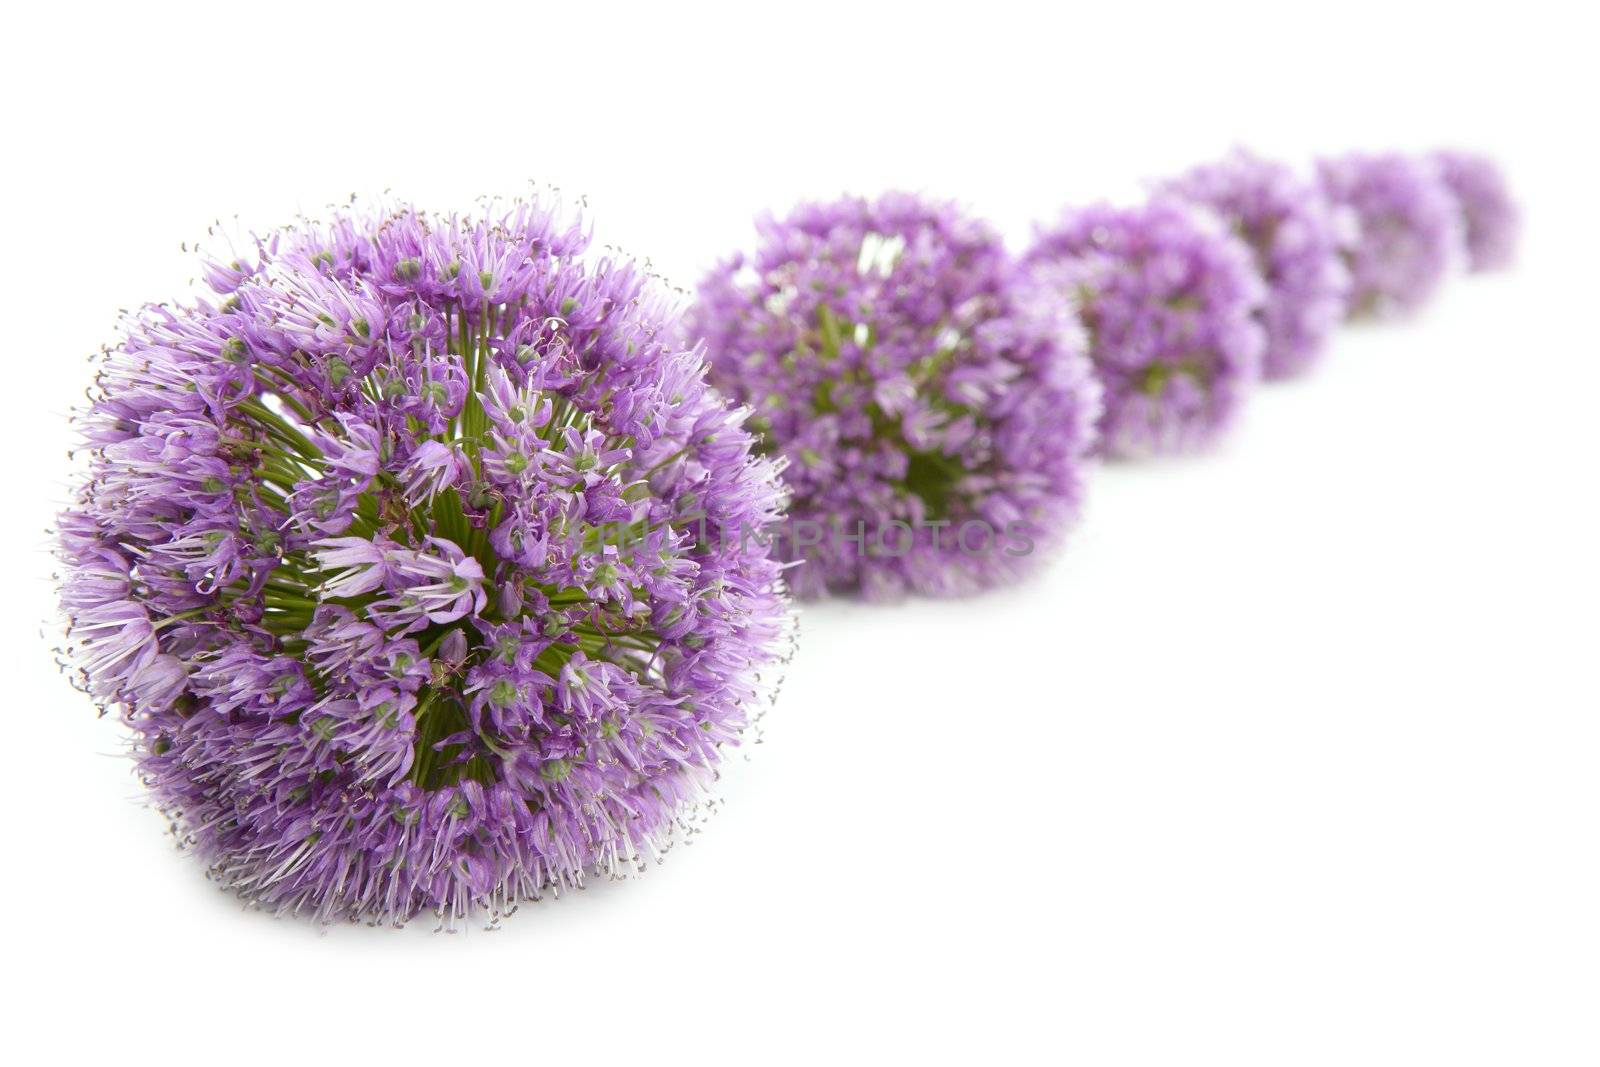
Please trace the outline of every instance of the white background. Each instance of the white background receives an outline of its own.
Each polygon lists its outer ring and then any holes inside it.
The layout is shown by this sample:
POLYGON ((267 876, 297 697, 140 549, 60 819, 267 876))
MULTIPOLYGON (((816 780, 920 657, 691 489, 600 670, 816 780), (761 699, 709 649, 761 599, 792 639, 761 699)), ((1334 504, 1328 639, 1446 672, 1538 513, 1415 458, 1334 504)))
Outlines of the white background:
POLYGON ((1572 5, 1278 4, 933 9, 751 3, 696 15, 589 5, 313 7, 213 4, 188 9, 12 10, 4 46, 6 417, 8 453, 4 871, 7 1047, 27 1063, 82 1050, 106 1062, 554 1062, 559 1056, 747 1064, 795 1055, 1103 1064, 1594 1064, 1600 1057, 1600 896, 1597 689, 1596 269, 1595 26, 1572 5), (535 906, 488 935, 314 927, 243 911, 172 846, 120 755, 120 733, 56 676, 40 625, 53 614, 45 526, 66 497, 65 418, 120 307, 181 294, 193 264, 177 248, 220 216, 263 228, 352 193, 394 192, 444 211, 539 180, 587 197, 599 241, 635 249, 680 286, 750 238, 750 216, 804 198, 905 187, 962 199, 1019 240, 1066 201, 1136 193, 1141 183, 1237 144, 1300 161, 1321 150, 1456 145, 1491 150, 1507 164, 1529 220, 1517 271, 1459 280, 1415 322, 1348 331, 1312 379, 1263 391, 1226 447, 1205 458, 1101 470, 1070 546, 1033 584, 970 601, 807 607, 801 649, 762 743, 728 772, 725 807, 696 842, 638 880, 535 906))

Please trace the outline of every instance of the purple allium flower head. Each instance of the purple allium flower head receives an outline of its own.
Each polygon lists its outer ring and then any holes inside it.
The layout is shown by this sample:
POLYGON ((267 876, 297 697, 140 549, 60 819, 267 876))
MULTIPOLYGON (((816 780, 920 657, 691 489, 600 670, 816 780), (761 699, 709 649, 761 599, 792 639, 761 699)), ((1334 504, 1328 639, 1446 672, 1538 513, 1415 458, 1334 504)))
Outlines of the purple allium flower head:
POLYGON ((1077 511, 1098 402, 1097 386, 1081 353, 1081 332, 1059 301, 1030 300, 1011 287, 1015 270, 994 230, 946 204, 890 193, 875 201, 854 198, 801 206, 785 219, 762 219, 756 254, 727 261, 705 279, 688 327, 707 342, 714 385, 756 408, 767 450, 783 458, 792 496, 790 535, 779 542, 798 566, 790 573, 797 594, 817 597, 835 589, 883 599, 911 591, 935 595, 968 593, 1018 576, 1044 546, 1054 542, 1077 511))
POLYGON ((1463 259, 1463 236, 1459 210, 1432 161, 1395 154, 1374 155, 1352 154, 1316 162, 1319 184, 1335 210, 1348 210, 1355 229, 1345 256, 1353 279, 1346 313, 1351 317, 1388 317, 1416 310, 1431 297, 1442 281, 1463 259))
POLYGON ((762 674, 788 642, 788 607, 778 564, 760 544, 720 533, 771 524, 782 500, 774 462, 754 456, 743 416, 706 387, 700 354, 679 344, 672 310, 629 264, 581 259, 588 236, 537 203, 516 203, 475 219, 358 211, 259 240, 250 255, 206 268, 219 299, 142 311, 106 360, 81 427, 92 457, 86 483, 59 527, 69 639, 86 689, 133 725, 139 770, 176 826, 226 884, 269 910, 398 923, 430 909, 449 921, 480 908, 497 915, 520 901, 637 863, 667 842, 769 691, 762 674))
POLYGON ((1443 151, 1435 154, 1433 158, 1442 179, 1454 197, 1464 225, 1469 267, 1473 271, 1490 271, 1508 267, 1513 263, 1520 226, 1520 215, 1501 171, 1490 157, 1468 152, 1443 151))
POLYGON ((1195 202, 1215 211, 1229 228, 1249 246, 1267 286, 1266 301, 1258 313, 1267 334, 1262 373, 1268 378, 1287 378, 1303 372, 1318 358, 1334 328, 1343 321, 1350 277, 1340 255, 1342 245, 1336 219, 1317 187, 1284 165, 1238 151, 1219 163, 1200 166, 1163 186, 1163 191, 1195 202))
POLYGON ((1216 216, 1174 198, 1158 198, 1141 206, 1119 207, 1103 204, 1067 211, 1057 226, 1042 230, 1025 260, 1035 284, 1076 305, 1090 336, 1089 354, 1106 393, 1099 443, 1107 454, 1123 457, 1182 452, 1205 446, 1227 427, 1260 374, 1264 334, 1256 315, 1266 293, 1247 246, 1226 232, 1216 216))

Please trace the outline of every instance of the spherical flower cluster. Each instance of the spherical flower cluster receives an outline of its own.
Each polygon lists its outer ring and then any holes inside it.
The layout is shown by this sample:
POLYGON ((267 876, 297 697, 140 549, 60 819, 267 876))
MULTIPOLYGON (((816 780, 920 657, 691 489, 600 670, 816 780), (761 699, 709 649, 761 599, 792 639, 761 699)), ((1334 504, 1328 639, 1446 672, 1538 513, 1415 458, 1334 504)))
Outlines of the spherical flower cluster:
POLYGON ((1090 356, 1104 388, 1105 409, 1100 428, 1101 447, 1109 455, 1125 457, 1182 452, 1205 446, 1227 427, 1259 376, 1265 336, 1256 316, 1266 292, 1245 245, 1225 232, 1217 217, 1172 198, 1158 198, 1140 206, 1123 208, 1103 204, 1066 212, 1057 227, 1043 230, 1025 260, 1036 284, 1073 303, 1090 335, 1090 356))
POLYGON ((1454 197, 1464 225, 1469 269, 1473 271, 1490 271, 1509 267, 1513 261, 1520 227, 1519 211, 1512 199, 1503 174, 1490 158, 1472 153, 1447 151, 1436 153, 1433 158, 1443 181, 1454 197))
POLYGON ((482 908, 494 915, 596 872, 618 872, 664 845, 770 690, 762 675, 787 642, 787 606, 778 564, 762 548, 719 533, 773 522, 782 500, 772 462, 755 457, 739 413, 706 388, 700 356, 676 343, 673 316, 646 279, 625 263, 582 260, 587 234, 534 202, 489 208, 482 219, 434 218, 412 209, 358 213, 259 240, 248 255, 204 268, 217 298, 141 311, 106 360, 83 425, 92 469, 59 534, 68 635, 86 689, 132 723, 139 770, 182 834, 224 883, 268 910, 397 923, 431 910, 447 921, 482 908))
POLYGON ((1317 161, 1318 182, 1333 207, 1349 211, 1356 229, 1345 256, 1353 279, 1346 312, 1352 318, 1389 317, 1414 311, 1426 302, 1463 257, 1461 220, 1454 200, 1431 161, 1396 154, 1380 155, 1355 154, 1317 161))
POLYGON ((1221 162, 1200 166, 1164 186, 1163 191, 1203 205, 1219 214, 1229 228, 1249 246, 1268 291, 1259 315, 1267 335, 1262 374, 1271 379, 1292 377, 1306 370, 1319 357, 1335 327, 1343 320, 1350 278, 1340 256, 1341 240, 1334 216, 1316 186, 1296 175, 1292 168, 1240 151, 1221 162))
POLYGON ((714 385, 758 409, 766 450, 783 458, 793 497, 788 535, 780 538, 797 594, 813 596, 837 589, 879 599, 903 593, 962 594, 1013 578, 1059 535, 1078 509, 1098 395, 1070 312, 1057 301, 1031 301, 1012 289, 1013 268, 995 232, 952 207, 902 194, 802 206, 784 220, 763 220, 756 254, 727 262, 706 277, 688 326, 707 343, 714 385))

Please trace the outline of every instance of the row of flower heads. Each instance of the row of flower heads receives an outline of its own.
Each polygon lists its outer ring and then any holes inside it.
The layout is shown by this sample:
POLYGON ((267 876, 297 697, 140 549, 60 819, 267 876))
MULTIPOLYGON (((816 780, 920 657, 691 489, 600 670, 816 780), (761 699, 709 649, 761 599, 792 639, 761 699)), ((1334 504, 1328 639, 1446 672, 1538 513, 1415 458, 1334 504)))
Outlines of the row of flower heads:
POLYGON ((802 596, 850 589, 872 597, 969 592, 1023 575, 1076 514, 1092 457, 1134 458, 1202 449, 1226 431, 1260 379, 1286 379, 1309 371, 1344 320, 1398 316, 1420 308, 1454 269, 1490 270, 1510 262, 1518 220, 1502 177, 1490 160, 1471 154, 1349 156, 1318 161, 1313 174, 1240 152, 1158 185, 1147 203, 1070 209, 1019 257, 1009 257, 993 229, 954 208, 899 195, 805 206, 784 220, 764 220, 757 253, 731 259, 703 282, 688 332, 707 341, 714 385, 754 408, 765 443, 787 460, 785 476, 793 494, 784 553, 806 560, 789 577, 802 596))
POLYGON ((793 635, 785 574, 800 593, 961 593, 1020 575, 1075 514, 1089 457, 1194 449, 1223 430, 1255 379, 1301 372, 1345 316, 1395 313, 1421 304, 1455 262, 1494 267, 1508 258, 1516 222, 1498 174, 1477 157, 1354 157, 1321 164, 1315 181, 1243 155, 1175 181, 1144 206, 1071 211, 1017 261, 989 228, 951 207, 901 195, 809 206, 762 226, 759 251, 715 270, 685 322, 651 280, 623 261, 588 259, 582 226, 535 202, 488 208, 480 218, 353 210, 258 238, 242 253, 204 265, 211 297, 139 311, 105 357, 81 423, 89 469, 58 533, 70 666, 83 688, 130 723, 138 769, 179 836, 225 885, 267 910, 398 924, 430 911, 447 923, 636 867, 690 831, 723 757, 771 698, 793 635))

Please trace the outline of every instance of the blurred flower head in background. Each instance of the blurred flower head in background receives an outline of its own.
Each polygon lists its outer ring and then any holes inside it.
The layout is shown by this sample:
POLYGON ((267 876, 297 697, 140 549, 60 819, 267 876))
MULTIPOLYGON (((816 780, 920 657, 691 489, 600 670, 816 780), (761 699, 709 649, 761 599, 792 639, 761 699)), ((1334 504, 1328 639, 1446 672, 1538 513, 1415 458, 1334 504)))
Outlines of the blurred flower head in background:
POLYGON ((1268 290, 1258 314, 1266 332, 1263 375, 1272 379, 1292 377, 1308 369, 1325 349, 1334 329, 1342 322, 1350 283, 1349 274, 1340 256, 1341 242, 1336 218, 1315 184, 1285 165, 1238 150, 1220 162, 1199 166, 1160 187, 1163 192, 1189 200, 1215 211, 1231 231, 1249 246, 1268 290))
POLYGON ((692 335, 706 342, 713 384, 756 409, 764 450, 783 459, 793 496, 792 516, 823 531, 816 545, 787 547, 793 587, 804 596, 847 590, 876 598, 904 593, 961 594, 1014 578, 1032 563, 1037 550, 1055 542, 1078 510, 1099 397, 1069 306, 1016 288, 1013 266, 994 230, 950 205, 891 193, 873 201, 855 198, 804 205, 785 218, 760 221, 757 251, 725 262, 705 279, 687 323, 692 335))
POLYGON ((1106 397, 1099 444, 1108 455, 1126 457, 1183 452, 1207 446, 1226 430, 1259 377, 1265 337, 1257 315, 1266 293, 1248 247, 1226 231, 1217 217, 1176 198, 1158 198, 1141 206, 1121 207, 1104 204, 1066 211, 1057 225, 1041 230, 1025 260, 1034 286, 1076 306, 1090 337, 1089 352, 1106 397))
POLYGON ((1492 159, 1482 154, 1442 150, 1433 157, 1443 181, 1455 198, 1464 227, 1469 269, 1473 271, 1489 271, 1507 268, 1513 264, 1520 228, 1520 213, 1512 197, 1503 173, 1492 159))
POLYGON ((1352 318, 1385 317, 1414 312, 1433 296, 1446 276, 1464 263, 1463 228, 1459 208, 1432 160, 1396 154, 1367 155, 1358 153, 1320 160, 1316 164, 1319 183, 1334 208, 1350 211, 1356 229, 1345 257, 1353 279, 1346 313, 1352 318))

